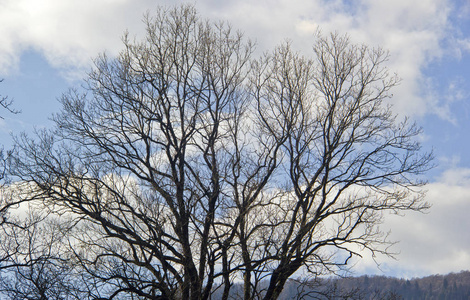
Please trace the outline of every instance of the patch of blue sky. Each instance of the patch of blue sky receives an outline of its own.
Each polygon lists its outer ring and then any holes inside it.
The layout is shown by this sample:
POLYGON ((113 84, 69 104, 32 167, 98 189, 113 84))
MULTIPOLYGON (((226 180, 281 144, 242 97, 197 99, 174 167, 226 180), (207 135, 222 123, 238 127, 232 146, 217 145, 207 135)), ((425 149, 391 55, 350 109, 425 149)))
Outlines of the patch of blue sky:
POLYGON ((52 127, 52 123, 51 118, 52 114, 60 110, 60 105, 59 100, 62 93, 65 92, 72 83, 68 82, 60 73, 60 71, 52 67, 42 55, 35 51, 31 50, 23 53, 21 56, 18 67, 7 75, 1 75, 4 80, 0 85, 1 95, 7 96, 12 99, 14 108, 22 112, 18 114, 10 114, 5 111, 3 114, 4 120, 0 126, 0 142, 7 148, 11 145, 12 141, 11 134, 17 135, 22 132, 32 133, 36 129, 52 127))

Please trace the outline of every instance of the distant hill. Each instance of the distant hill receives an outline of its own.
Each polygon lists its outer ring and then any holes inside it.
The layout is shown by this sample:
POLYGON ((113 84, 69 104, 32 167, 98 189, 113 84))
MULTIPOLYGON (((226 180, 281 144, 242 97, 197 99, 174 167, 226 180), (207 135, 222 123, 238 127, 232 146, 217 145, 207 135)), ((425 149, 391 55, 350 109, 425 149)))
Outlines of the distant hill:
POLYGON ((368 276, 341 278, 335 278, 323 279, 308 283, 308 285, 302 285, 292 280, 286 286, 280 299, 286 300, 295 299, 323 299, 334 300, 338 299, 389 300, 466 300, 470 299, 470 271, 463 271, 459 273, 452 273, 445 275, 434 275, 422 278, 416 278, 408 280, 381 276, 368 276))

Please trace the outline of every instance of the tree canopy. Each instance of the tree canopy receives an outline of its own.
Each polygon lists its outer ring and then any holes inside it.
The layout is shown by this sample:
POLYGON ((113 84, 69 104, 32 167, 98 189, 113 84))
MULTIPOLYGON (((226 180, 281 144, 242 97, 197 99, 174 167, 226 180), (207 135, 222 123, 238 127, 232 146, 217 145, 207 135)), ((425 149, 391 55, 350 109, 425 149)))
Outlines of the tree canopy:
POLYGON ((385 68, 389 53, 384 50, 351 43, 347 36, 334 33, 314 38, 312 52, 304 57, 285 42, 262 57, 255 57, 253 44, 226 24, 202 20, 192 6, 163 9, 145 18, 146 36, 142 41, 124 37, 124 48, 118 57, 99 56, 82 89, 70 90, 61 97, 62 111, 54 116, 55 128, 39 132, 35 137, 19 136, 9 171, 17 181, 5 188, 2 205, 20 201, 18 214, 11 210, 4 214, 3 239, 4 264, 15 265, 21 280, 9 276, 3 288, 13 295, 14 284, 32 282, 27 291, 54 291, 58 298, 125 299, 207 299, 212 298, 277 299, 289 277, 328 275, 347 266, 351 257, 378 253, 389 254, 387 236, 379 228, 384 213, 426 209, 419 175, 430 167, 431 154, 422 152, 417 140, 420 130, 416 125, 394 115, 387 101, 399 80, 385 68), (241 282, 243 290, 231 288, 241 282))

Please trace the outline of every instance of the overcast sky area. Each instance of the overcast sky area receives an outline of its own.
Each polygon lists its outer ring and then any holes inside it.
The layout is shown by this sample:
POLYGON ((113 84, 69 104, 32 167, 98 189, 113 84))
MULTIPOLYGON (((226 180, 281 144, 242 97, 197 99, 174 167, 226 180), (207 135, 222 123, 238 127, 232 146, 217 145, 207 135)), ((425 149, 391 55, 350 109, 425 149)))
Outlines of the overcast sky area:
MULTIPOLYGON (((308 56, 315 31, 348 33, 352 41, 389 50, 391 56, 388 67, 402 78, 402 82, 393 92, 394 110, 401 115, 407 115, 423 127, 422 143, 425 150, 434 149, 437 166, 426 176, 429 181, 427 199, 433 206, 426 214, 410 213, 403 217, 389 216, 382 228, 391 231, 391 239, 401 241, 391 249, 400 253, 396 260, 378 257, 381 267, 377 268, 373 260, 367 256, 353 268, 356 275, 375 274, 408 278, 470 269, 470 141, 468 137, 470 133, 470 0, 421 0, 417 1, 403 0, 331 0, 198 0, 195 5, 202 16, 215 20, 226 20, 256 42, 259 52, 269 50, 286 39, 290 40, 295 48, 308 56)), ((169 5, 183 1, 143 0, 0 0, 0 80, 0 95, 14 99, 14 107, 23 113, 15 115, 0 111, 0 144, 11 146, 11 135, 51 126, 50 115, 60 109, 57 99, 70 87, 79 87, 91 65, 92 59, 105 50, 110 55, 116 55, 122 47, 121 37, 126 29, 133 36, 142 36, 145 29, 141 19, 146 11, 153 12, 158 5, 169 5)))

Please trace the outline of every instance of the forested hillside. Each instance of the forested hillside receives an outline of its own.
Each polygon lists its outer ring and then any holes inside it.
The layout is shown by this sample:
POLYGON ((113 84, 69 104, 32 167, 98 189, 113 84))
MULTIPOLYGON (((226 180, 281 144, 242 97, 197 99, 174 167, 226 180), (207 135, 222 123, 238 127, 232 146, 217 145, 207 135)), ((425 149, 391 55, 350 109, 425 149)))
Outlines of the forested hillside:
POLYGON ((281 299, 369 299, 393 300, 391 299, 416 300, 433 300, 444 299, 449 300, 470 299, 470 271, 463 271, 459 273, 452 273, 445 275, 434 275, 422 278, 406 279, 400 279, 382 276, 366 276, 335 279, 324 279, 304 285, 291 281, 286 287, 282 295, 281 299))

